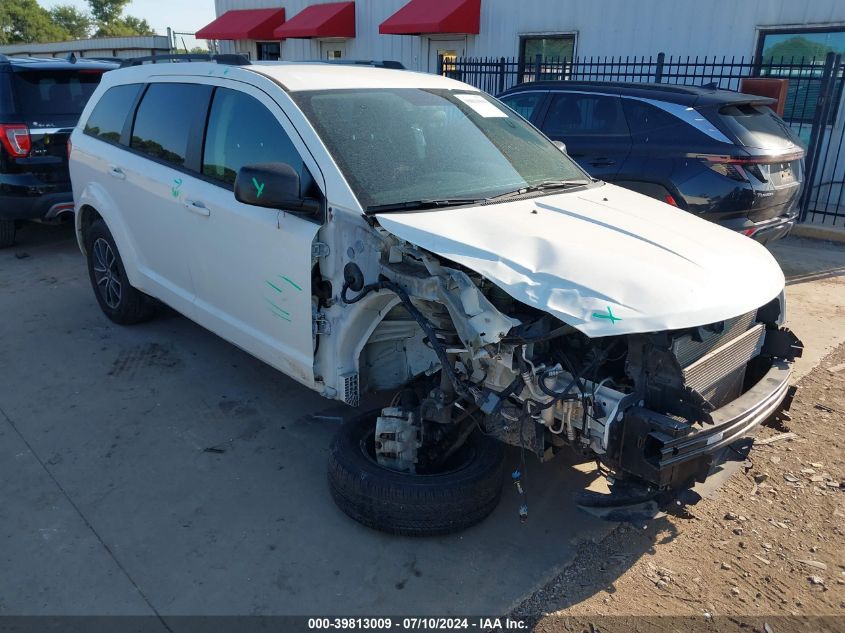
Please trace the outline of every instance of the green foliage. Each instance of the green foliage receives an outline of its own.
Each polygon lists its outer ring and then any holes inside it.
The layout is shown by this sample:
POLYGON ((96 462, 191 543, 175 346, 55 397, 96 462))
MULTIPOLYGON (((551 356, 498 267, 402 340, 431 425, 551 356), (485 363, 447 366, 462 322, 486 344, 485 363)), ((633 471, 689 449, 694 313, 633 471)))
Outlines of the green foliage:
POLYGON ((0 44, 51 42, 75 39, 86 39, 93 34, 97 36, 120 36, 155 35, 155 31, 145 19, 122 14, 130 0, 87 0, 91 9, 90 13, 70 5, 59 5, 49 11, 40 6, 36 0, 0 0, 0 44))
POLYGON ((96 34, 98 37, 107 36, 114 36, 119 37, 143 35, 155 35, 155 31, 145 19, 137 18, 133 16, 123 16, 125 17, 115 19, 110 22, 99 22, 96 34))
POLYGON ((1 0, 0 5, 0 44, 28 43, 33 42, 56 41, 69 38, 68 32, 61 27, 53 23, 49 12, 43 8, 34 0, 1 0))
POLYGON ((71 38, 78 39, 85 39, 90 37, 94 23, 90 14, 71 5, 58 5, 49 11, 50 17, 55 24, 65 30, 71 38))
POLYGON ((130 0, 88 0, 89 5, 93 16, 100 25, 113 23, 119 19, 123 11, 130 0))
POLYGON ((802 36, 794 36, 765 48, 762 56, 767 60, 771 59, 777 62, 782 58, 787 63, 792 57, 797 62, 803 58, 808 61, 814 58, 822 61, 829 52, 836 52, 833 47, 818 42, 814 42, 802 36))

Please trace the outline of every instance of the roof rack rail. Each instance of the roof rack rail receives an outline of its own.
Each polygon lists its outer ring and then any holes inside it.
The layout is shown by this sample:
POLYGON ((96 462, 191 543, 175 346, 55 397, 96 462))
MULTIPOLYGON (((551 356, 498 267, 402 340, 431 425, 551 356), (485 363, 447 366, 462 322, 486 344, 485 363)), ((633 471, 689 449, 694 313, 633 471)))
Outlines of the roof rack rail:
POLYGON ((316 62, 341 65, 355 65, 370 66, 380 68, 403 70, 407 69, 401 62, 393 60, 368 60, 346 59, 322 59, 320 60, 315 60, 316 62))
POLYGON ((171 54, 166 54, 146 56, 126 59, 122 61, 120 67, 122 68, 142 65, 147 62, 153 63, 166 62, 195 62, 199 61, 210 62, 214 62, 225 65, 240 66, 251 65, 250 59, 243 55, 237 54, 171 54))

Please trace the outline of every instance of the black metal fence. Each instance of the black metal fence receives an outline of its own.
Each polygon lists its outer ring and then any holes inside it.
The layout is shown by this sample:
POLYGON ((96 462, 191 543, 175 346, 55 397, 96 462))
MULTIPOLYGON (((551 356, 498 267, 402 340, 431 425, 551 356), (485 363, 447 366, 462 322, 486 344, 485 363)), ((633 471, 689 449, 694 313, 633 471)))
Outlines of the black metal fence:
POLYGON ((653 57, 596 57, 565 59, 536 57, 532 59, 472 57, 439 60, 439 74, 466 82, 495 95, 517 84, 535 81, 591 81, 646 82, 689 85, 711 85, 722 89, 739 90, 744 77, 763 77, 789 79, 784 118, 807 146, 805 184, 800 203, 801 220, 831 224, 845 224, 845 151, 842 147, 845 136, 845 115, 843 103, 843 87, 845 83, 845 66, 841 56, 830 53, 821 58, 798 58, 674 57, 660 53, 653 57))

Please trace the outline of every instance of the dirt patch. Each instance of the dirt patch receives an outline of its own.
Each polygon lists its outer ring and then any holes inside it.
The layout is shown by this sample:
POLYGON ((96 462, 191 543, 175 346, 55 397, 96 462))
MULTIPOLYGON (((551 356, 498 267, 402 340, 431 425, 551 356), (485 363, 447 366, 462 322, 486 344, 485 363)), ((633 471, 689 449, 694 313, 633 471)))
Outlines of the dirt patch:
MULTIPOLYGON (((687 518, 670 516, 651 522, 644 530, 622 524, 603 541, 582 545, 573 564, 514 611, 514 615, 533 616, 536 631, 674 630, 673 623, 643 629, 643 616, 680 616, 699 616, 701 624, 725 630, 725 619, 739 626, 743 617, 776 617, 777 627, 759 620, 746 630, 806 630, 807 616, 829 616, 813 622, 815 630, 845 630, 845 403, 845 346, 840 347, 801 381, 788 422, 779 428, 761 428, 755 440, 759 442, 790 432, 796 435, 754 447, 745 468, 732 477, 713 499, 705 499, 688 509, 687 518), (782 628, 792 618, 796 628, 782 628)), ((678 630, 690 630, 688 622, 678 630)))

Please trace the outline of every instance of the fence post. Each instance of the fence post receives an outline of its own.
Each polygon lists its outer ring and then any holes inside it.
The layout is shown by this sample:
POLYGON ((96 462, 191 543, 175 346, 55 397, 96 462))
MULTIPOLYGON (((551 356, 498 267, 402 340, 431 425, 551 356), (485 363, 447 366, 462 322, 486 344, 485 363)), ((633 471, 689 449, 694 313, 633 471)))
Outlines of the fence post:
POLYGON ((504 91, 505 87, 506 63, 506 57, 501 57, 499 61, 499 71, 498 90, 498 94, 500 94, 504 91))
POLYGON ((660 51, 657 56, 657 60, 655 74, 655 83, 662 83, 663 75, 664 71, 665 53, 660 51))
POLYGON ((437 58, 437 74, 441 76, 443 76, 444 64, 444 56, 440 53, 437 58))
POLYGON ((541 81, 541 74, 542 54, 539 53, 535 55, 535 63, 534 76, 535 74, 534 81, 541 81))
POLYGON ((836 75, 842 57, 831 52, 826 55, 821 80, 806 157, 805 185, 799 202, 800 214, 799 221, 804 222, 808 213, 810 200, 814 186, 818 161, 824 141, 825 131, 829 117, 831 96, 836 75))

